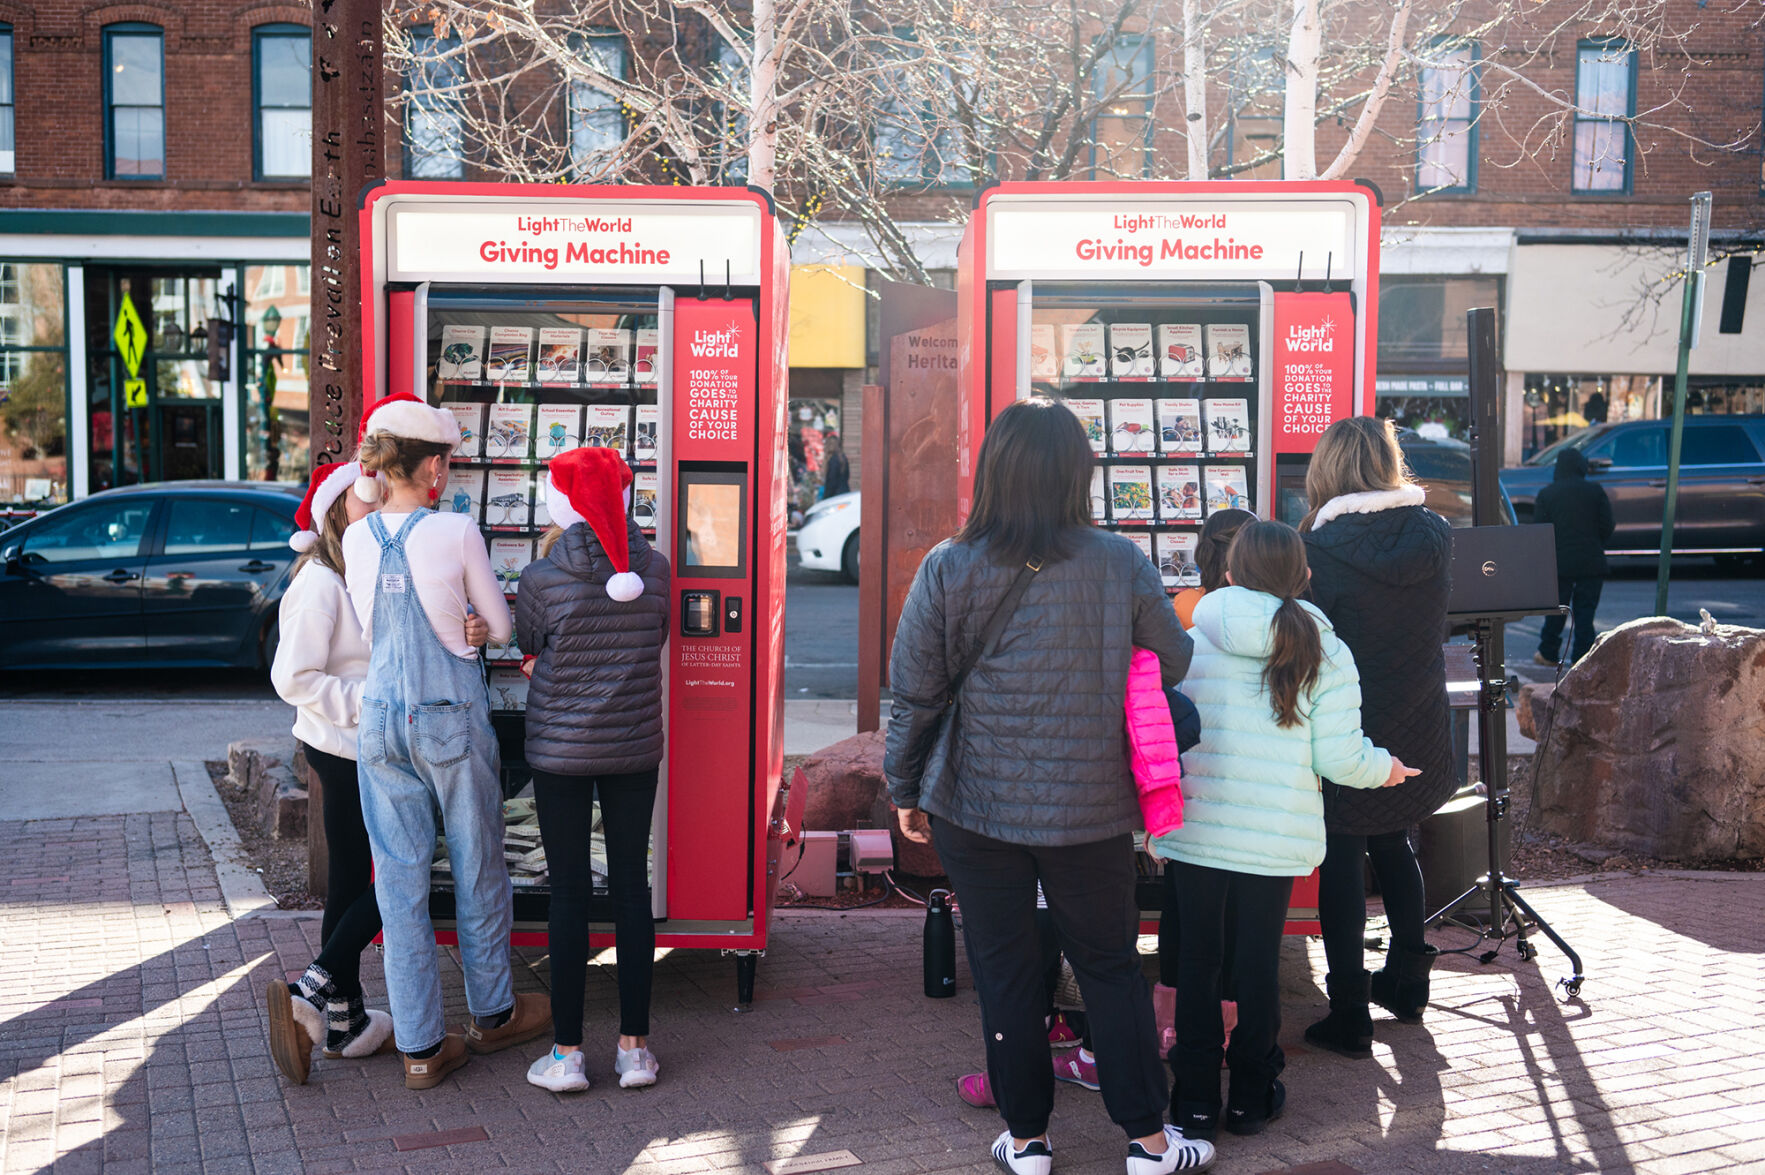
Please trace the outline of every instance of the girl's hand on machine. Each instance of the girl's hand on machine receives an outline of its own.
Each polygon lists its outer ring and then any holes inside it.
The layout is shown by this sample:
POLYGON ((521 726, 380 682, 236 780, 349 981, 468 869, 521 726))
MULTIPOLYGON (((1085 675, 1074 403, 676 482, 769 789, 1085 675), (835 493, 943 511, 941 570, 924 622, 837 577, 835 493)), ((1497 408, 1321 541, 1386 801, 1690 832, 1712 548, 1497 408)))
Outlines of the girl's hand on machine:
POLYGON ((929 844, 931 840, 931 831, 928 817, 923 811, 916 808, 897 809, 898 824, 902 835, 908 840, 921 844, 929 844))
POLYGON ((1397 786, 1410 778, 1421 774, 1421 769, 1407 768, 1394 754, 1390 772, 1382 786, 1387 787, 1397 786))

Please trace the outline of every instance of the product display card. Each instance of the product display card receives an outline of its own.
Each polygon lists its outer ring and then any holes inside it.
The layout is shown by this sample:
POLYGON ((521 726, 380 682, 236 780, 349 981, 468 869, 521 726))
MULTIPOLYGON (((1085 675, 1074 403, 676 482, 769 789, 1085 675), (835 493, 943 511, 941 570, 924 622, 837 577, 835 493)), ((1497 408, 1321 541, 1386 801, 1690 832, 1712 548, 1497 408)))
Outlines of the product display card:
POLYGON ((489 553, 493 571, 505 594, 514 594, 518 592, 521 573, 533 557, 534 540, 523 538, 514 539, 501 537, 489 539, 489 553))
POLYGON ((544 461, 581 446, 583 409, 576 404, 542 404, 537 407, 535 432, 536 442, 536 455, 544 461))
POLYGON ((1155 405, 1159 436, 1159 451, 1165 453, 1200 453, 1203 447, 1199 401, 1192 399, 1157 399, 1155 405))
POLYGON ((633 493, 633 517, 642 529, 651 530, 657 526, 657 497, 658 477, 656 471, 640 471, 634 474, 633 493))
POLYGON ((486 328, 482 326, 464 325, 447 325, 442 328, 441 347, 437 364, 437 378, 450 381, 477 381, 482 378, 485 349, 486 328))
POLYGON ((1104 400, 1085 398, 1067 398, 1064 402, 1067 408, 1077 416, 1084 427, 1092 451, 1097 454, 1107 453, 1107 435, 1105 427, 1104 400))
POLYGON ((493 460, 525 460, 530 456, 534 407, 530 404, 497 403, 489 405, 484 450, 484 455, 493 460))
POLYGON ((1108 468, 1111 519, 1116 523, 1145 524, 1153 521, 1154 511, 1151 467, 1147 465, 1113 465, 1108 468))
POLYGON ((1094 521, 1103 522, 1107 520, 1107 501, 1104 472, 1102 466, 1093 466, 1090 493, 1092 516, 1094 521))
POLYGON ((527 529, 530 524, 533 491, 531 473, 524 469, 493 469, 487 470, 486 498, 484 512, 484 525, 489 528, 506 529, 527 529))
POLYGON ((632 457, 636 463, 655 463, 658 459, 659 406, 655 404, 640 404, 635 407, 635 424, 633 434, 632 457))
POLYGON ((1247 471, 1244 465, 1216 465, 1207 467, 1204 472, 1205 484, 1205 506, 1207 515, 1226 509, 1252 509, 1249 495, 1247 471))
POLYGON ((1062 374, 1066 379, 1103 379, 1106 375, 1105 326, 1099 323, 1082 324, 1062 324, 1060 331, 1063 357, 1062 374))
POLYGON ((537 530, 547 529, 553 524, 547 504, 546 495, 547 470, 542 469, 535 472, 533 486, 533 528, 537 530))
POLYGON ((450 467, 447 490, 437 502, 437 509, 442 512, 466 514, 476 519, 480 517, 486 493, 486 472, 483 468, 450 467))
POLYGON ((1155 536, 1156 548, 1156 562, 1165 586, 1176 588, 1200 585, 1200 575, 1195 556, 1198 544, 1198 534, 1191 531, 1160 532, 1155 536))
POLYGON ((1203 518, 1201 473, 1198 465, 1161 465, 1156 471, 1158 498, 1158 517, 1161 522, 1198 521, 1203 518))
POLYGON ((586 411, 582 447, 611 448, 622 456, 627 454, 629 409, 627 405, 588 405, 586 411))
POLYGON ((1249 455, 1252 450, 1252 438, 1247 401, 1243 399, 1229 398, 1203 400, 1203 413, 1207 449, 1210 454, 1249 455))
POLYGON ((1150 379, 1154 374, 1151 325, 1144 323, 1118 323, 1109 326, 1108 331, 1112 373, 1115 378, 1150 379))
POLYGON ((587 333, 588 337, 584 380, 591 384, 627 382, 630 372, 631 331, 623 328, 590 328, 587 333))
POLYGON ((1166 379, 1201 379, 1204 375, 1202 326, 1192 323, 1160 324, 1157 329, 1160 376, 1166 379))
POLYGON ((1059 377, 1060 363, 1054 326, 1050 323, 1037 323, 1031 325, 1030 344, 1030 379, 1035 380, 1054 380, 1059 377))
POLYGON ((1151 454, 1154 450, 1153 401, 1146 398, 1120 398, 1109 401, 1110 449, 1115 454, 1151 454))
POLYGON ((1242 323, 1207 324, 1205 329, 1209 378, 1217 380, 1248 381, 1252 375, 1253 366, 1250 350, 1249 325, 1242 323))
POLYGON ((659 377, 658 357, 659 347, 659 331, 655 328, 640 328, 635 332, 636 350, 634 373, 635 382, 639 384, 655 384, 659 377))
POLYGON ((1153 536, 1149 533, 1143 531, 1125 532, 1125 537, 1139 547, 1149 560, 1153 558, 1153 536))
POLYGON ((443 403, 439 406, 454 416, 460 431, 460 441, 453 451, 452 458, 468 460, 483 456, 485 405, 476 403, 449 402, 443 403))
POLYGON ((530 354, 533 344, 534 332, 532 328, 499 326, 491 328, 489 349, 486 367, 486 379, 496 383, 527 382, 530 378, 530 354))
POLYGON ((576 328, 541 328, 538 333, 537 380, 542 383, 577 383, 581 368, 582 332, 576 328))
POLYGON ((490 668, 488 674, 490 704, 492 711, 524 711, 527 703, 529 684, 528 679, 517 666, 498 665, 490 668))
POLYGON ((518 643, 518 635, 512 633, 509 641, 504 645, 490 640, 484 647, 484 656, 487 662, 519 662, 523 655, 518 643))

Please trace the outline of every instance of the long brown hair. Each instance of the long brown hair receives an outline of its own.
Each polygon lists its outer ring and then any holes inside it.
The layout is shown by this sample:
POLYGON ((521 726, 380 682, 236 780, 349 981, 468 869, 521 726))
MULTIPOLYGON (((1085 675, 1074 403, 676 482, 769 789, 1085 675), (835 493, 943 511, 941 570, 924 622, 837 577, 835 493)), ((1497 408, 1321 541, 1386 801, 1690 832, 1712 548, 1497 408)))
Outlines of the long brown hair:
POLYGON ((393 482, 408 483, 414 481, 418 467, 428 458, 449 455, 452 451, 451 445, 396 436, 389 433, 370 433, 359 445, 358 459, 366 471, 386 474, 393 482))
POLYGON ((1252 512, 1236 508, 1217 511, 1209 515, 1199 535, 1195 560, 1200 574, 1201 586, 1204 591, 1213 591, 1226 586, 1227 555, 1233 541, 1243 526, 1257 520, 1252 512))
POLYGON ((296 561, 292 574, 297 574, 307 562, 317 562, 331 570, 341 577, 345 574, 344 561, 341 544, 342 534, 349 524, 347 498, 350 491, 346 490, 335 499, 324 514, 322 527, 318 531, 317 543, 296 561))
POLYGON ((1301 721, 1298 707, 1300 695, 1316 685, 1322 662, 1321 636, 1316 621, 1301 606, 1298 599, 1307 589, 1309 577, 1304 542, 1295 529, 1278 521, 1256 521, 1241 527, 1229 550, 1228 562, 1233 584, 1275 596, 1282 601, 1273 618, 1273 646, 1262 673, 1262 682, 1269 695, 1278 726, 1288 729, 1301 721))
POLYGON ((1014 566, 1033 558, 1060 559, 1070 554, 1075 535, 1091 525, 1089 494, 1094 458, 1081 421, 1063 404, 1042 396, 1013 402, 996 416, 986 433, 977 460, 974 498, 970 514, 954 540, 968 544, 987 539, 992 560, 1014 566))
POLYGON ((1359 415, 1333 422, 1320 437, 1307 469, 1305 486, 1309 509, 1299 528, 1301 532, 1311 531, 1318 510, 1334 498, 1354 493, 1396 490, 1410 483, 1411 479, 1391 420, 1359 415))

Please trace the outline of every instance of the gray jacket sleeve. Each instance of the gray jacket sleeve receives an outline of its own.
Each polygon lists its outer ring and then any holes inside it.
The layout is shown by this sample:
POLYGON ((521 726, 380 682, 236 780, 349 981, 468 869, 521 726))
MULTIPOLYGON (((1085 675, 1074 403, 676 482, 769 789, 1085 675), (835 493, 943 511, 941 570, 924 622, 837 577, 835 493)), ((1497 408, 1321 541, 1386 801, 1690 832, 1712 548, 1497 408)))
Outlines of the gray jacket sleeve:
POLYGON ((1161 664, 1163 684, 1167 687, 1177 686, 1186 674, 1192 656, 1193 642, 1177 617, 1171 602, 1165 594, 1158 571, 1148 559, 1142 557, 1136 570, 1133 587, 1134 599, 1134 646, 1155 652, 1161 664))
POLYGON ((545 646, 547 635, 542 597, 545 593, 544 573, 534 577, 531 564, 527 573, 529 590, 516 594, 515 637, 524 656, 537 656, 545 646))
POLYGON ((949 670, 945 654, 946 635, 943 586, 938 571, 940 563, 935 551, 922 562, 905 601, 895 636, 890 664, 891 714, 885 741, 884 773, 893 803, 900 808, 917 808, 926 761, 936 741, 948 698, 949 670))

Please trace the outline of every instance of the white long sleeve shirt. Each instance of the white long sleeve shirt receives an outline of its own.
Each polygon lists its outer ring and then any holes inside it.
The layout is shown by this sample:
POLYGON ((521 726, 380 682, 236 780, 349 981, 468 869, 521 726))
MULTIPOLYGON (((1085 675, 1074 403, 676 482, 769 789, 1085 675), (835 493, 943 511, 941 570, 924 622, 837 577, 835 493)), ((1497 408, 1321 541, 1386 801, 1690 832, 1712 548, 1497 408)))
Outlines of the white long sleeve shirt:
POLYGON ((271 670, 271 680, 279 696, 297 710, 292 734, 314 750, 353 760, 357 758, 357 736, 363 685, 369 662, 369 648, 341 577, 320 562, 308 561, 294 577, 279 604, 279 643, 271 670))
MULTIPOLYGON (((471 516, 438 512, 419 522, 405 540, 405 550, 418 600, 443 646, 462 657, 475 654, 464 634, 468 603, 487 623, 491 642, 507 643, 514 626, 508 605, 492 569, 485 542, 471 516)), ((374 602, 379 578, 380 546, 369 527, 368 518, 349 525, 342 539, 348 593, 365 637, 371 645, 374 602)), ((388 534, 395 536, 410 515, 381 512, 380 516, 388 534)))

